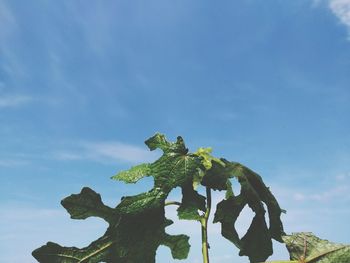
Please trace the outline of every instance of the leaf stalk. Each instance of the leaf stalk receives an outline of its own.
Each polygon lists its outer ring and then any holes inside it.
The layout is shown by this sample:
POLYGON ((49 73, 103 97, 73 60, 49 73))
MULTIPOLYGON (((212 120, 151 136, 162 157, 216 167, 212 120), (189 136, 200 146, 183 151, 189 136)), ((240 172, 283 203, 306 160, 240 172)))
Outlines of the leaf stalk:
POLYGON ((178 205, 179 206, 182 204, 180 202, 174 201, 166 201, 165 204, 165 206, 174 205, 178 205))

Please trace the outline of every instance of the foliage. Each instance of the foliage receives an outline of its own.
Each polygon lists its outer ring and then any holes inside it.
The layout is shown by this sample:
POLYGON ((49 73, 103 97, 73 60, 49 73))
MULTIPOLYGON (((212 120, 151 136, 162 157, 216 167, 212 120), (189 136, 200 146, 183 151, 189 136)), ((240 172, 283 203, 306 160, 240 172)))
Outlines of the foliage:
POLYGON ((339 244, 331 242, 321 239, 317 237, 311 233, 307 232, 302 232, 300 233, 295 233, 291 235, 282 237, 285 243, 290 254, 290 259, 297 262, 310 263, 350 263, 350 245, 339 244))
POLYGON ((226 198, 217 205, 214 222, 220 222, 223 236, 237 246, 240 250, 240 255, 247 255, 252 263, 266 260, 272 253, 272 239, 282 242, 283 228, 280 218, 282 210, 274 197, 259 175, 239 163, 227 161, 226 159, 213 157, 210 148, 200 148, 196 153, 190 153, 186 147, 182 138, 177 136, 177 142, 169 142, 164 135, 158 133, 144 142, 151 151, 158 149, 163 150, 163 155, 153 163, 146 163, 135 166, 112 177, 113 179, 123 181, 127 183, 135 183, 145 176, 152 176, 154 180, 154 186, 150 191, 133 196, 123 197, 118 205, 114 209, 104 205, 99 194, 86 187, 78 194, 74 194, 62 200, 61 204, 66 209, 73 219, 85 219, 92 216, 104 219, 110 225, 103 236, 84 248, 64 247, 51 242, 33 251, 33 256, 41 263, 95 263, 99 262, 116 263, 155 263, 156 250, 161 245, 168 246, 174 259, 186 259, 190 248, 188 236, 182 234, 176 235, 170 235, 166 233, 165 228, 174 222, 165 218, 166 197, 175 188, 180 186, 182 193, 182 200, 177 210, 179 219, 194 220, 201 222, 203 227, 203 219, 207 220, 210 209, 210 190, 226 191, 226 198), (247 204, 256 213, 246 234, 241 239, 238 235, 234 225, 240 213, 247 204), (241 186, 241 191, 237 195, 233 192, 230 179, 237 179, 241 186), (200 195, 196 189, 200 184, 206 188, 207 196, 200 195), (267 207, 270 225, 268 228, 265 219, 265 211, 263 203, 267 207))

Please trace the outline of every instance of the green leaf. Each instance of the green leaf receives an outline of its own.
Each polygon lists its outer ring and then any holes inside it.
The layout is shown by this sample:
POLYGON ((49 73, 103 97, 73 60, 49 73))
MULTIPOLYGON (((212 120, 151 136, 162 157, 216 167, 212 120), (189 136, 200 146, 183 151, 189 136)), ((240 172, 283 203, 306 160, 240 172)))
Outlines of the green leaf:
POLYGON ((124 214, 130 215, 144 213, 149 210, 159 209, 160 208, 164 208, 164 203, 166 195, 161 189, 157 188, 153 188, 151 191, 143 193, 133 196, 122 197, 120 204, 115 208, 119 213, 124 214))
POLYGON ((163 155, 153 163, 149 164, 144 164, 133 167, 130 169, 122 172, 113 177, 113 179, 122 180, 126 182, 135 182, 144 176, 148 176, 150 175, 154 177, 154 187, 161 189, 167 195, 172 189, 183 185, 189 181, 193 182, 198 175, 199 172, 203 167, 201 163, 201 157, 197 155, 188 153, 188 150, 185 145, 182 137, 178 136, 176 142, 169 142, 163 134, 158 133, 145 141, 150 150, 154 150, 158 148, 163 151, 163 155))
POLYGON ((166 234, 162 242, 163 245, 167 246, 171 249, 171 253, 174 259, 186 259, 188 255, 190 248, 189 241, 188 243, 189 237, 185 235, 179 235, 173 236, 166 234))
POLYGON ((155 186, 161 188, 164 192, 168 193, 176 187, 181 186, 191 179, 192 182, 194 177, 197 172, 198 167, 201 165, 198 157, 187 154, 180 154, 172 152, 165 154, 159 159, 155 162, 151 164, 152 175, 154 176, 155 186))
POLYGON ((111 253, 113 250, 114 243, 111 239, 107 238, 102 238, 90 244, 89 246, 82 249, 79 249, 75 247, 63 247, 53 242, 49 242, 45 245, 33 251, 32 256, 40 262, 45 263, 81 263, 86 262, 90 263, 109 262, 108 259, 112 257, 111 253))
POLYGON ((294 233, 290 235, 283 236, 283 241, 285 242, 290 255, 290 260, 296 260, 301 261, 307 263, 350 263, 350 245, 347 245, 330 242, 326 240, 321 239, 309 232, 301 232, 299 233, 294 233))
POLYGON ((191 181, 188 182, 188 183, 182 186, 182 200, 181 204, 177 210, 179 219, 194 220, 200 220, 201 216, 198 212, 198 210, 205 211, 206 207, 206 198, 193 189, 193 186, 191 181))
POLYGON ((159 133, 156 133, 155 135, 145 141, 145 143, 149 148, 152 151, 158 148, 163 149, 161 150, 166 151, 171 145, 171 143, 167 141, 164 135, 159 133))
POLYGON ((208 179, 203 179, 203 183, 206 182, 212 187, 219 189, 228 188, 227 193, 227 199, 218 203, 213 223, 220 222, 222 226, 222 235, 236 245, 240 250, 240 255, 245 255, 249 257, 251 262, 258 262, 266 260, 272 253, 272 242, 271 238, 282 241, 281 237, 284 233, 280 218, 281 210, 276 200, 269 190, 262 181, 260 176, 254 172, 239 163, 229 162, 223 159, 221 160, 225 163, 225 167, 221 168, 213 165, 212 170, 207 171, 208 179), (245 236, 241 238, 238 235, 234 225, 238 217, 246 204, 255 212, 255 216, 245 236), (241 186, 241 191, 238 196, 234 196, 229 187, 229 184, 224 185, 225 179, 228 181, 233 177, 237 178, 241 186), (269 212, 270 226, 268 230, 264 216, 265 212, 263 203, 267 205, 269 212), (217 182, 209 177, 216 177, 221 184, 214 184, 217 182))
MULTIPOLYGON (((108 220, 109 226, 105 234, 99 239, 93 242, 88 246, 84 248, 68 247, 63 247, 57 244, 50 242, 43 246, 35 250, 32 254, 39 262, 46 263, 96 263, 100 262, 115 263, 119 262, 128 263, 136 263, 140 262, 149 263, 154 263, 157 249, 161 244, 168 244, 172 249, 172 253, 175 258, 187 256, 189 246, 187 237, 183 235, 177 236, 171 236, 165 233, 165 227, 173 222, 165 218, 164 204, 165 196, 161 189, 155 188, 148 192, 134 196, 124 197, 118 206, 114 209, 108 208, 114 216, 108 220)), ((71 196, 63 200, 71 214, 79 218, 85 218, 92 215, 106 217, 105 209, 98 194, 85 187, 80 194, 71 196), (85 210, 81 214, 82 206, 86 209, 85 203, 94 212, 89 213, 85 210), (94 202, 98 209, 94 210, 93 206, 94 202)))
POLYGON ((213 157, 210 153, 212 152, 212 148, 210 147, 206 148, 200 148, 193 154, 197 155, 202 158, 202 161, 201 161, 206 170, 209 170, 212 166, 212 162, 214 161, 219 164, 223 166, 225 166, 225 165, 220 159, 213 157))
POLYGON ((215 160, 210 161, 212 164, 210 169, 206 171, 201 183, 205 186, 209 187, 215 190, 228 190, 229 180, 229 179, 233 177, 233 171, 232 173, 231 163, 226 160, 222 158, 219 163, 215 160))
POLYGON ((128 170, 119 172, 118 174, 110 178, 117 180, 123 181, 127 183, 135 183, 141 179, 146 176, 150 176, 151 174, 150 164, 146 163, 145 163, 143 164, 142 164, 135 166, 128 170))
POLYGON ((184 142, 181 136, 177 136, 177 141, 174 143, 167 141, 167 140, 163 134, 157 133, 156 134, 147 140, 146 139, 145 143, 149 148, 152 151, 158 148, 162 150, 165 153, 172 152, 181 154, 185 154, 189 151, 188 150, 185 146, 184 142))
POLYGON ((264 216, 257 214, 254 218, 245 236, 241 240, 242 244, 242 248, 239 254, 241 256, 245 255, 249 257, 250 262, 260 262, 266 260, 273 253, 272 246, 272 241, 268 231, 264 216))
POLYGON ((147 174, 150 174, 154 177, 155 187, 162 189, 164 193, 168 194, 175 187, 181 186, 190 180, 193 181, 195 176, 198 174, 198 169, 202 168, 201 159, 199 156, 193 154, 189 154, 182 138, 179 135, 176 142, 171 142, 167 141, 164 135, 158 133, 144 142, 152 150, 158 148, 163 151, 163 155, 159 159, 152 163, 147 167, 147 174))
POLYGON ((79 194, 72 194, 71 196, 67 197, 61 201, 62 206, 66 209, 71 216, 72 219, 85 219, 92 216, 96 217, 100 217, 104 219, 108 222, 113 222, 115 215, 115 210, 107 206, 102 203, 101 196, 88 187, 84 187, 79 194))
POLYGON ((232 184, 229 179, 228 181, 227 179, 226 185, 227 191, 226 189, 225 199, 227 199, 233 196, 234 196, 233 190, 232 188, 232 184))
POLYGON ((224 237, 229 240, 234 244, 241 250, 242 244, 234 225, 239 215, 243 209, 247 202, 242 195, 236 196, 238 197, 233 196, 227 199, 228 200, 223 200, 217 204, 217 207, 214 218, 214 223, 221 222, 221 232, 224 237))
POLYGON ((195 191, 201 183, 204 176, 205 176, 205 172, 202 169, 198 168, 197 171, 198 172, 193 175, 193 182, 192 184, 195 191))
POLYGON ((250 186, 248 187, 254 189, 260 200, 266 204, 268 210, 269 218, 270 225, 269 230, 271 237, 280 242, 282 242, 282 235, 285 235, 283 228, 283 225, 280 218, 281 217, 281 213, 286 212, 282 209, 281 209, 276 199, 269 189, 264 183, 260 175, 256 173, 248 168, 238 163, 232 163, 233 174, 240 180, 246 180, 242 178, 246 178, 250 186))

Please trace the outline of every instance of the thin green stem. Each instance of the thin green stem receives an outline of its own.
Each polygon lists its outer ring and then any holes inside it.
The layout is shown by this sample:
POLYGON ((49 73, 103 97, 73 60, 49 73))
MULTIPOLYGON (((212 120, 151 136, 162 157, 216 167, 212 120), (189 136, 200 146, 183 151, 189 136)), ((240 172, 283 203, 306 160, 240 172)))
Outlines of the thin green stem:
POLYGON ((206 210, 204 216, 202 217, 200 221, 201 223, 202 243, 202 247, 203 263, 209 263, 209 252, 208 235, 207 233, 208 219, 210 215, 211 207, 211 191, 209 187, 206 187, 206 195, 207 199, 206 210))
POLYGON ((166 203, 165 201, 165 206, 172 205, 176 205, 180 206, 182 204, 180 202, 174 201, 167 201, 166 203))

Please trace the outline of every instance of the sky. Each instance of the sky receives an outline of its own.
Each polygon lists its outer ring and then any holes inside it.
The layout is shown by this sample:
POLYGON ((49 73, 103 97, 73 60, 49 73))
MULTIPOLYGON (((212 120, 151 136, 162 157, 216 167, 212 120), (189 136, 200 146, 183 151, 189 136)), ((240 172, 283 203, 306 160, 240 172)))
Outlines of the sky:
MULTIPOLYGON (((350 0, 264 0, 208 1, 204 0, 94 1, 44 1, 0 0, 0 262, 15 263, 35 263, 30 252, 50 240, 66 246, 85 246, 103 234, 107 225, 99 219, 72 220, 60 204, 61 199, 88 186, 100 193, 105 203, 114 207, 124 195, 134 195, 152 188, 152 181, 147 178, 132 186, 110 180, 111 176, 138 163, 155 161, 161 153, 148 151, 144 141, 159 131, 172 141, 180 134, 192 152, 201 147, 212 147, 215 156, 242 163, 260 174, 287 213, 282 218, 286 233, 307 231, 334 242, 349 243, 350 195, 350 0)), ((201 263, 200 228, 197 222, 177 221, 175 207, 166 207, 166 214, 176 222, 167 229, 169 233, 190 235, 191 250, 187 260, 172 260, 168 247, 160 247, 157 252, 157 262, 201 263)), ((228 241, 220 236, 220 225, 209 224, 210 257, 212 263, 248 263, 247 257, 238 257, 238 250, 228 241)), ((247 208, 237 223, 240 235, 244 233, 253 217, 247 208)), ((274 242, 274 255, 268 259, 289 259, 284 245, 274 242)), ((177 188, 170 196, 173 200, 181 198, 177 188)), ((223 198, 221 193, 213 193, 215 203, 223 198)))

